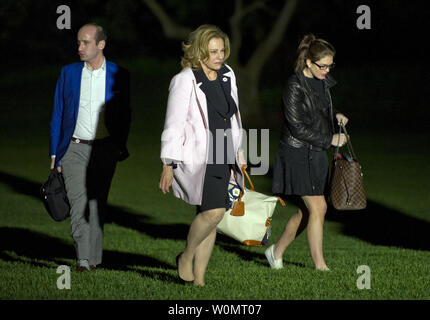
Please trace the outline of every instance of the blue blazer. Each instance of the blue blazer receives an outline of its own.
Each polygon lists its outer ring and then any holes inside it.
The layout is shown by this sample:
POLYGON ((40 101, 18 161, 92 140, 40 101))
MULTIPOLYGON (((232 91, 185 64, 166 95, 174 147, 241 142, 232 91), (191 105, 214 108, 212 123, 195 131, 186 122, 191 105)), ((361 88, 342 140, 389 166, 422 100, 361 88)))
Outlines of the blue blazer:
MULTIPOLYGON (((81 80, 82 70, 84 66, 84 62, 77 62, 63 67, 59 78, 56 87, 53 112, 50 127, 50 155, 56 155, 56 166, 60 166, 62 158, 66 152, 70 143, 76 124, 79 106, 81 80)), ((131 115, 129 93, 129 76, 128 71, 120 67, 114 63, 106 60, 105 114, 105 124, 114 144, 118 148, 119 156, 118 161, 123 160, 128 157, 128 152, 126 146, 130 125, 131 115)))

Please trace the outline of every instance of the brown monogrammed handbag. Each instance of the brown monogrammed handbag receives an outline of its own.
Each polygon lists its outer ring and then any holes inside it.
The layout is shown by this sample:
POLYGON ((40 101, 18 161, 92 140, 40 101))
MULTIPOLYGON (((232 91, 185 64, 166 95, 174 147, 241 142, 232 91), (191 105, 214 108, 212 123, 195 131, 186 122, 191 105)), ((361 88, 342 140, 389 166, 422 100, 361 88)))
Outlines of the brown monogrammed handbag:
POLYGON ((347 144, 348 150, 348 154, 339 154, 339 144, 336 148, 332 165, 329 194, 329 199, 334 208, 338 210, 358 210, 365 209, 367 204, 365 191, 363 181, 363 176, 362 169, 353 150, 351 141, 343 124, 341 124, 339 133, 343 131, 348 137, 347 144))

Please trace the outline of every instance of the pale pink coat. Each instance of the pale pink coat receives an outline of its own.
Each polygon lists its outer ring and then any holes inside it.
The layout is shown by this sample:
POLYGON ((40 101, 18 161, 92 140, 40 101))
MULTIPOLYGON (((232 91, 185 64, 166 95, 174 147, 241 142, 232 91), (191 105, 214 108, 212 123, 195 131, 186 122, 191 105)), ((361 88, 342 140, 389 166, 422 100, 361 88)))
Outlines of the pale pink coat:
MULTIPOLYGON (((184 68, 181 72, 174 76, 170 83, 167 109, 164 128, 161 138, 161 159, 172 159, 180 162, 174 171, 174 180, 172 186, 173 194, 177 197, 192 205, 201 205, 203 185, 209 153, 208 142, 209 138, 208 131, 208 117, 206 96, 200 88, 201 83, 197 83, 193 71, 189 68, 184 68)), ((242 137, 242 127, 240 113, 239 111, 231 117, 231 127, 234 149, 236 153, 236 162, 239 166, 245 163, 242 153, 239 153, 242 137)), ((232 69, 227 66, 230 71, 224 74, 223 77, 229 77, 231 81, 231 95, 238 107, 238 95, 235 75, 232 69)), ((243 177, 241 172, 232 170, 231 181, 237 183, 243 190, 243 177)))

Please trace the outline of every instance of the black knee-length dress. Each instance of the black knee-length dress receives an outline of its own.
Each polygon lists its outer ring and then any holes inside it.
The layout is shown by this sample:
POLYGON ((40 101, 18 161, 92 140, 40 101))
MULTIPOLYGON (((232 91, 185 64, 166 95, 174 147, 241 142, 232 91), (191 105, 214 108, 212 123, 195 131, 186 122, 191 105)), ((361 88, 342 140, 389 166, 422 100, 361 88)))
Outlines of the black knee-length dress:
POLYGON ((226 130, 231 128, 230 118, 239 110, 230 96, 230 92, 223 87, 222 81, 230 81, 229 77, 224 77, 221 72, 218 72, 217 79, 212 81, 208 79, 204 71, 201 69, 194 72, 197 83, 202 82, 200 88, 206 95, 208 115, 208 124, 212 137, 210 140, 209 162, 206 167, 203 190, 202 203, 196 209, 197 213, 218 208, 229 208, 228 188, 231 166, 235 166, 235 156, 232 144, 232 138, 230 133, 226 130))

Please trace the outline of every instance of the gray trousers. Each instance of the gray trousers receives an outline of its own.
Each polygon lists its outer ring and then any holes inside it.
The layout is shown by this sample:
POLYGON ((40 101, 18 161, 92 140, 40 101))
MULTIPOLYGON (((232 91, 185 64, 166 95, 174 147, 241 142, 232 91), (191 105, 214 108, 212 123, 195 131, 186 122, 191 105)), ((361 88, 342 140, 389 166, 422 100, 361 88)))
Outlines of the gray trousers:
POLYGON ((88 259, 90 265, 96 265, 101 264, 102 260, 103 242, 103 229, 107 199, 111 183, 116 166, 118 154, 108 139, 94 141, 93 145, 71 142, 67 151, 62 160, 62 170, 67 194, 71 208, 71 232, 75 245, 78 260, 88 259))

